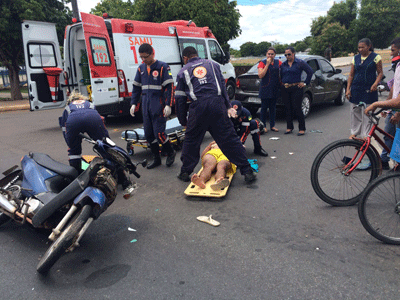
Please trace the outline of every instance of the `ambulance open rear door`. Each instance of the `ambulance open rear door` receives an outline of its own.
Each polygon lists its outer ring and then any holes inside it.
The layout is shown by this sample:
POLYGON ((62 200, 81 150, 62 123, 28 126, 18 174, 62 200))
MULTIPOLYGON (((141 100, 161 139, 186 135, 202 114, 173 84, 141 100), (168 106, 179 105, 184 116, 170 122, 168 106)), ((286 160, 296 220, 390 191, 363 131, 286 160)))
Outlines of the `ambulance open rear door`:
POLYGON ((82 22, 88 59, 90 73, 91 93, 94 105, 100 114, 105 114, 109 111, 112 111, 112 106, 118 104, 119 100, 118 80, 115 60, 113 51, 104 20, 100 17, 85 13, 81 13, 82 22))
POLYGON ((27 73, 29 100, 31 111, 46 109, 61 108, 66 105, 66 100, 61 89, 60 81, 63 80, 62 63, 60 51, 55 24, 35 21, 24 21, 22 24, 22 32, 25 61, 27 73))

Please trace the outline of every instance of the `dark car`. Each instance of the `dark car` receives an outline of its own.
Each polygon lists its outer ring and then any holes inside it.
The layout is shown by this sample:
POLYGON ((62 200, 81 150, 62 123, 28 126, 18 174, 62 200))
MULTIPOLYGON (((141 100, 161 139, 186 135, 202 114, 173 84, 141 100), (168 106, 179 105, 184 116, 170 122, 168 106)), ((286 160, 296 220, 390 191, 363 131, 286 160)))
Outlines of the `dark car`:
MULTIPOLYGON (((302 103, 302 109, 305 117, 309 116, 311 106, 318 103, 333 101, 337 105, 343 105, 345 101, 345 95, 347 83, 347 78, 342 73, 342 69, 336 69, 324 58, 320 56, 308 55, 296 55, 296 57, 307 62, 314 71, 312 78, 311 83, 305 87, 305 90, 302 103)), ((258 76, 258 62, 248 72, 237 77, 237 87, 235 95, 235 99, 241 101, 244 107, 248 108, 253 116, 261 106, 261 99, 258 97, 259 93, 259 88, 261 80, 258 76)), ((282 61, 286 60, 283 55, 277 55, 276 58, 282 61)), ((277 106, 284 106, 280 97, 277 101, 277 106)), ((306 80, 306 74, 304 71, 302 75, 302 80, 306 80)))

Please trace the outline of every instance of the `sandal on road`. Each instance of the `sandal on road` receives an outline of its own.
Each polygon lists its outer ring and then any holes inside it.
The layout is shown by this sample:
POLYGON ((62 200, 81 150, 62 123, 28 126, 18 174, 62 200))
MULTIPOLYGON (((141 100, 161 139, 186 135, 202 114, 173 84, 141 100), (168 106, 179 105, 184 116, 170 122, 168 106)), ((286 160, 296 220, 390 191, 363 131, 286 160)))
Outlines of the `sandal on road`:
POLYGON ((217 220, 212 219, 212 215, 208 216, 210 217, 205 216, 201 216, 197 217, 197 221, 198 220, 202 222, 204 222, 213 226, 215 226, 215 227, 220 225, 220 222, 216 221, 217 220))

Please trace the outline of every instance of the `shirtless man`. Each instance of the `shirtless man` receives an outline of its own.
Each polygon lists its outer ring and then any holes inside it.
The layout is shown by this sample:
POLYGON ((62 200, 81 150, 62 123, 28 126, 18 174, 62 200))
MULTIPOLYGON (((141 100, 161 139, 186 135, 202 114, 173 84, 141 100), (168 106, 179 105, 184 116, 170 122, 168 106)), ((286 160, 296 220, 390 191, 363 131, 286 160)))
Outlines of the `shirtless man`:
POLYGON ((234 174, 236 171, 236 165, 232 164, 228 159, 222 152, 214 140, 203 151, 201 156, 203 169, 199 176, 196 172, 191 178, 191 182, 203 189, 207 188, 206 187, 205 183, 210 180, 211 177, 214 171, 216 180, 214 184, 211 185, 211 189, 215 191, 223 189, 229 185, 229 180, 226 176, 228 172, 234 174))

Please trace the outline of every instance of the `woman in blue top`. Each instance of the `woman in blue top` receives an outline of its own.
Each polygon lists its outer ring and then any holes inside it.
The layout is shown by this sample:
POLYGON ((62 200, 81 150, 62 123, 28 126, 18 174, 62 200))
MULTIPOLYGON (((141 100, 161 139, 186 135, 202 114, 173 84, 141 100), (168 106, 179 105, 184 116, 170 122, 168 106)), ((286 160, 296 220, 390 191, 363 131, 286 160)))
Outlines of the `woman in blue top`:
POLYGON ((373 46, 369 38, 364 38, 359 41, 358 46, 359 54, 355 55, 353 60, 347 85, 346 96, 351 103, 350 113, 351 115, 351 133, 350 138, 353 138, 360 134, 363 138, 367 136, 371 127, 369 120, 363 113, 364 108, 355 106, 361 102, 368 104, 378 101, 378 96, 377 87, 383 76, 383 72, 381 56, 373 52, 373 46))
POLYGON ((286 109, 286 113, 287 129, 285 134, 291 134, 294 128, 293 123, 294 116, 296 115, 299 123, 299 131, 297 135, 301 136, 305 134, 305 120, 301 105, 302 105, 303 95, 303 88, 310 83, 313 72, 312 68, 303 60, 295 58, 295 51, 293 47, 287 47, 285 53, 286 61, 281 64, 281 72, 282 90, 281 88, 282 100, 286 109), (301 75, 304 70, 307 74, 307 78, 303 83, 301 80, 301 75))
POLYGON ((275 60, 276 52, 275 48, 271 47, 267 50, 266 58, 260 61, 258 67, 258 75, 261 80, 259 92, 259 96, 262 100, 261 111, 261 121, 265 124, 264 131, 266 132, 268 131, 266 127, 266 119, 267 107, 269 110, 269 119, 270 127, 271 131, 277 132, 278 130, 275 126, 276 104, 277 99, 280 94, 280 85, 279 72, 282 62, 276 58, 275 60))

